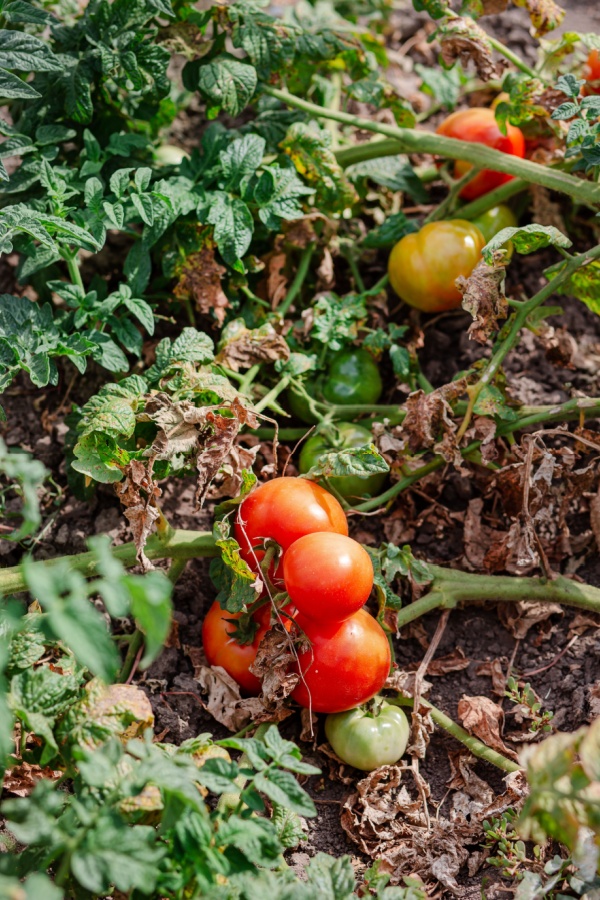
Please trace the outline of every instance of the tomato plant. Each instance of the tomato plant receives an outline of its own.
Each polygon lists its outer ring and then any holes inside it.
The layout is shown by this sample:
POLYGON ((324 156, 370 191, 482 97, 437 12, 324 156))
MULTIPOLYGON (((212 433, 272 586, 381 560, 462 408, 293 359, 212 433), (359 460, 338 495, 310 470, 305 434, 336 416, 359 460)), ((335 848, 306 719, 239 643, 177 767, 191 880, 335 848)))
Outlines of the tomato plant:
POLYGON ((342 534, 317 532, 303 536, 293 543, 285 554, 283 562, 283 576, 285 587, 294 605, 304 616, 325 622, 345 620, 362 607, 369 597, 373 584, 373 566, 369 555, 359 543, 342 534))
POLYGON ((285 553, 292 543, 302 536, 316 532, 335 532, 347 536, 348 528, 345 513, 337 500, 321 486, 307 480, 281 477, 261 485, 246 498, 241 505, 235 523, 235 535, 241 549, 241 555, 252 568, 256 569, 257 563, 263 558, 264 552, 261 548, 265 539, 269 538, 277 542, 285 553))
POLYGON ((405 235, 393 248, 388 259, 388 269, 391 286, 399 297, 410 305, 425 312, 439 312, 460 307, 462 296, 454 284, 459 276, 468 277, 480 259, 481 250, 485 243, 482 233, 473 223, 458 218, 446 221, 434 222, 424 226, 418 233, 405 235))
POLYGON ((316 712, 331 713, 344 711, 364 703, 381 690, 389 674, 391 658, 388 640, 383 630, 376 620, 365 610, 361 609, 342 622, 320 622, 301 615, 297 616, 296 623, 310 643, 310 647, 298 654, 298 669, 301 679, 292 695, 299 704, 316 712))
POLYGON ((398 707, 383 701, 375 700, 365 706, 339 713, 328 715, 325 722, 325 731, 328 741, 339 758, 358 769, 370 771, 384 765, 392 765, 398 762, 406 750, 410 733, 410 727, 405 713, 398 707))
MULTIPOLYGON (((329 451, 362 447, 372 442, 372 436, 370 431, 358 424, 346 422, 340 422, 336 427, 335 432, 327 431, 322 431, 309 437, 301 448, 298 465, 301 474, 306 474, 317 461, 321 455, 329 451)), ((354 500, 367 494, 374 496, 382 489, 387 477, 386 473, 375 473, 364 477, 353 475, 330 476, 322 486, 330 485, 338 494, 347 499, 354 500)))
MULTIPOLYGON (((508 123, 506 125, 506 135, 502 133, 492 110, 480 107, 475 107, 468 109, 460 110, 447 117, 437 128, 437 133, 460 140, 484 144, 499 151, 522 158, 525 154, 525 142, 521 129, 508 123)), ((468 200, 474 199, 496 188, 510 180, 512 176, 500 172, 484 169, 479 173, 461 189, 460 196, 468 200)), ((458 160, 454 165, 454 176, 459 179, 471 169, 473 164, 458 160)))

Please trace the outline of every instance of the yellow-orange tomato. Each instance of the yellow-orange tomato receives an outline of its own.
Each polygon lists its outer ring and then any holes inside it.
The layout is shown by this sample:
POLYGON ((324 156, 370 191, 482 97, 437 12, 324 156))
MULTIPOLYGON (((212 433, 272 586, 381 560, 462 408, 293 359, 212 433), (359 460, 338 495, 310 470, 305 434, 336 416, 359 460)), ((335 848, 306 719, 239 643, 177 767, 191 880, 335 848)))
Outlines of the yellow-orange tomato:
POLYGON ((408 304, 425 312, 438 312, 459 308, 462 296, 454 284, 459 276, 468 277, 480 259, 485 240, 480 230, 469 221, 458 219, 428 223, 417 233, 405 235, 392 249, 388 263, 388 270, 391 286, 399 297, 408 304))
MULTIPOLYGON (((451 113, 437 128, 437 134, 469 142, 480 143, 507 154, 523 158, 525 154, 525 142, 523 134, 519 128, 508 123, 506 136, 501 132, 492 109, 475 107, 451 113)), ((467 200, 472 200, 494 189, 511 180, 513 176, 484 168, 469 182, 461 189, 460 196, 467 200)), ((454 176, 459 179, 471 169, 473 164, 458 159, 454 165, 454 176)))

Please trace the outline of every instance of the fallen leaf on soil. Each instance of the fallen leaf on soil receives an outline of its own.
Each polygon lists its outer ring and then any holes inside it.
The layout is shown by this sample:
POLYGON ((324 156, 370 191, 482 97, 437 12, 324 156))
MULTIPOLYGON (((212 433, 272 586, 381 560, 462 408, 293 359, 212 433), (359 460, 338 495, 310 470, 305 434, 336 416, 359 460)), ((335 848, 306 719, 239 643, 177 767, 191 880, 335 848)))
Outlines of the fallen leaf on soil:
POLYGON ((454 650, 442 657, 434 658, 429 664, 427 668, 427 675, 430 677, 439 677, 451 672, 460 671, 468 668, 470 664, 470 660, 465 655, 463 651, 460 647, 456 647, 454 650))
POLYGON ((239 731, 251 722, 258 724, 269 721, 278 723, 292 714, 292 710, 281 707, 275 710, 267 709, 259 698, 253 697, 242 699, 239 686, 224 669, 218 666, 200 666, 194 677, 198 683, 203 693, 208 695, 207 699, 202 701, 203 705, 216 720, 233 732, 239 731))
POLYGON ((3 788, 6 792, 19 797, 26 797, 32 792, 39 780, 44 779, 52 781, 59 779, 64 774, 60 771, 53 770, 49 767, 41 767, 35 764, 30 764, 24 761, 19 764, 8 769, 5 774, 3 784, 3 788))
POLYGON ((474 673, 479 676, 489 676, 492 681, 492 691, 499 696, 503 698, 506 688, 506 671, 508 663, 507 659, 504 657, 500 659, 497 658, 483 663, 477 666, 474 673))
POLYGON ((533 601, 518 601, 513 603, 500 604, 498 608, 499 617, 503 624, 516 639, 522 640, 531 628, 538 623, 545 621, 553 615, 564 615, 564 610, 559 604, 533 601))
POLYGON ((497 77, 501 74, 506 65, 505 61, 494 62, 492 55, 492 48, 487 35, 485 31, 469 18, 455 17, 445 27, 440 39, 442 60, 446 66, 451 67, 458 59, 464 68, 468 69, 468 63, 472 61, 481 80, 485 82, 497 77))
POLYGON ((592 721, 600 716, 600 680, 598 680, 587 687, 587 697, 589 705, 590 713, 588 720, 592 721))
POLYGON ((411 734, 407 750, 410 755, 419 759, 425 759, 428 745, 432 734, 435 728, 431 715, 431 708, 426 704, 420 703, 418 709, 412 708, 411 713, 411 734))
POLYGON ((461 276, 456 280, 456 286, 462 295, 462 307, 471 315, 474 320, 467 331, 470 338, 484 345, 491 335, 500 329, 499 322, 507 318, 508 310, 508 305, 503 288, 506 270, 503 262, 505 257, 502 251, 496 251, 498 261, 491 266, 481 260, 468 278, 461 276))
MULTIPOLYGON (((408 672, 401 669, 398 669, 389 675, 383 689, 396 691, 405 697, 412 697, 414 693, 416 676, 416 672, 408 672)), ((423 679, 421 683, 421 696, 426 697, 433 686, 431 682, 423 679)))
POLYGON ((231 307, 229 301, 221 285, 221 280, 226 271, 225 267, 216 262, 214 247, 210 245, 206 245, 198 252, 190 254, 187 258, 179 276, 179 280, 173 291, 174 297, 184 300, 192 300, 201 314, 208 315, 213 312, 218 324, 222 325, 226 316, 226 310, 231 307))
POLYGON ((596 615, 579 612, 575 616, 569 625, 569 636, 574 635, 581 635, 590 629, 600 629, 600 617, 596 615))
POLYGON ((507 748, 502 739, 501 734, 504 721, 503 709, 486 696, 470 696, 464 695, 458 703, 458 717, 465 729, 478 738, 489 747, 516 760, 516 754, 511 750, 507 748))
POLYGON ((276 624, 269 629, 260 642, 255 660, 250 667, 250 671, 262 682, 261 700, 268 706, 281 704, 284 699, 290 695, 298 683, 300 677, 297 673, 289 671, 291 664, 295 661, 290 634, 280 624, 276 624))
POLYGON ((466 819, 480 812, 491 804, 494 798, 494 792, 488 783, 474 773, 473 768, 478 761, 465 748, 455 748, 448 752, 451 772, 450 778, 447 782, 447 787, 457 792, 452 797, 452 810, 461 814, 466 819))

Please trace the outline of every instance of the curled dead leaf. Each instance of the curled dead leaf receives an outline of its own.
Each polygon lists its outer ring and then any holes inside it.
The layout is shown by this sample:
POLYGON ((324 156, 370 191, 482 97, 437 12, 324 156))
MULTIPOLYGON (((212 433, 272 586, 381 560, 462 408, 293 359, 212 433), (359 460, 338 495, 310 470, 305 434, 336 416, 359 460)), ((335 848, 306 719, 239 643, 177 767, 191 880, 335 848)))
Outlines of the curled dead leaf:
POLYGON ((295 688, 299 680, 299 674, 289 670, 295 659, 292 649, 291 635, 279 624, 274 624, 264 636, 259 645, 255 660, 249 670, 260 680, 262 685, 261 700, 268 706, 278 706, 295 688))
POLYGON ((479 676, 487 676, 491 678, 492 682, 492 691, 498 696, 503 697, 506 689, 506 682, 507 680, 506 673, 508 662, 506 658, 499 659, 495 659, 481 663, 475 670, 475 674, 479 676))
POLYGON ((503 263, 503 255, 501 251, 497 251, 498 257, 498 263, 491 266, 481 260, 468 278, 461 276, 456 280, 456 286, 463 296, 462 305, 463 309, 470 313, 474 320, 468 331, 469 337, 484 345, 491 335, 499 330, 499 320, 506 319, 508 312, 508 305, 503 289, 505 277, 505 267, 503 263))
POLYGON ((467 731, 477 737, 489 747, 516 760, 516 754, 507 748, 502 739, 501 734, 504 722, 504 714, 502 709, 490 699, 484 696, 464 696, 460 700, 458 706, 458 717, 467 731))
POLYGON ((133 459, 124 469, 125 479, 115 484, 115 490, 125 510, 124 514, 129 521, 136 547, 138 560, 145 572, 154 568, 144 551, 146 541, 160 515, 157 505, 157 501, 162 492, 152 474, 153 462, 152 458, 145 464, 139 460, 133 459))
POLYGON ((173 291, 175 298, 194 302, 198 311, 204 315, 209 315, 213 313, 219 325, 223 324, 230 304, 221 284, 222 277, 226 272, 226 268, 218 263, 215 258, 215 249, 212 244, 208 244, 199 251, 188 256, 179 274, 179 280, 173 291))
POLYGON ((284 337, 276 331, 271 324, 267 323, 256 329, 247 329, 243 319, 237 319, 228 325, 223 337, 223 341, 215 361, 220 364, 237 372, 241 369, 246 369, 258 363, 290 359, 290 349, 284 337))
POLYGON ((534 30, 535 37, 542 37, 548 32, 553 30, 559 26, 565 15, 565 11, 552 0, 513 0, 516 6, 522 7, 526 9, 530 17, 534 30))
POLYGON ((523 639, 533 626, 548 619, 553 615, 564 615, 564 610, 559 604, 541 601, 520 601, 513 603, 500 605, 498 609, 500 619, 505 628, 517 639, 523 639))
POLYGON ((42 767, 21 760, 18 764, 8 768, 4 776, 3 785, 3 790, 12 795, 20 797, 24 797, 29 796, 34 789, 37 783, 42 779, 53 781, 58 780, 63 774, 61 771, 53 770, 49 767, 42 767))
POLYGON ((492 55, 492 48, 486 33, 476 22, 469 18, 455 17, 444 28, 440 40, 442 58, 446 66, 450 67, 458 60, 465 69, 472 61, 481 80, 486 82, 500 76, 506 65, 504 61, 494 62, 492 55))
POLYGON ((207 695, 207 699, 201 699, 202 704, 217 721, 233 732, 239 731, 251 722, 257 725, 263 722, 279 722, 291 715, 292 711, 284 707, 274 709, 267 709, 260 699, 255 697, 242 699, 239 686, 223 668, 216 666, 212 667, 199 665, 194 676, 200 687, 202 693, 207 695))

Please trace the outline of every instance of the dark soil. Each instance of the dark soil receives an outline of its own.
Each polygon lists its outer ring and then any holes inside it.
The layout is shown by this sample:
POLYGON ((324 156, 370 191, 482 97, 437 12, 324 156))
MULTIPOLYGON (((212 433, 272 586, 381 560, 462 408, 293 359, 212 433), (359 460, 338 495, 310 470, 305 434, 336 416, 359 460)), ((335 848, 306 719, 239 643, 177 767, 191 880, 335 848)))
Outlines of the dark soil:
MULTIPOLYGON (((490 678, 475 673, 483 662, 500 659, 507 672, 510 660, 518 673, 524 674, 554 715, 557 729, 571 731, 591 720, 590 689, 600 678, 600 629, 590 629, 573 641, 571 611, 533 627, 519 643, 502 624, 493 605, 452 611, 436 657, 460 647, 469 661, 469 668, 432 679, 431 701, 456 720, 459 699, 464 695, 492 695, 490 678)), ((177 743, 207 730, 219 738, 227 732, 204 710, 187 648, 200 648, 202 619, 215 594, 205 561, 192 561, 176 586, 175 599, 178 640, 138 679, 150 695, 156 719, 156 731, 165 740, 177 743)), ((554 326, 566 329, 580 348, 574 369, 560 368, 549 361, 541 343, 528 333, 505 365, 514 397, 524 404, 553 403, 567 399, 574 390, 593 396, 599 394, 600 319, 581 304, 566 299, 564 315, 550 320, 554 326)), ((8 419, 1 432, 8 446, 28 449, 52 471, 56 483, 65 488, 64 452, 64 408, 69 377, 65 375, 58 387, 40 392, 24 381, 3 395, 8 419)), ((403 497, 401 506, 412 506, 419 524, 413 527, 412 542, 414 553, 433 562, 453 563, 464 553, 462 513, 480 488, 475 480, 448 472, 439 491, 422 486, 403 497), (440 507, 447 513, 440 526, 440 507)), ((129 539, 127 524, 111 489, 100 489, 90 502, 79 502, 66 491, 48 510, 41 539, 34 548, 37 559, 81 551, 89 534, 107 533, 115 545, 129 539)), ((306 785, 318 806, 318 818, 308 823, 308 841, 291 856, 291 863, 301 871, 310 856, 322 850, 337 855, 350 853, 359 871, 368 861, 360 856, 339 825, 340 807, 353 788, 330 776, 329 760, 307 743, 302 749, 321 766, 324 775, 311 777, 306 785)), ((467 339, 468 316, 458 313, 425 321, 425 344, 420 354, 423 371, 434 385, 444 384, 476 358, 490 352, 467 339)), ((210 510, 195 512, 193 483, 174 480, 164 484, 164 512, 174 527, 211 528, 210 510)), ((434 804, 446 797, 450 769, 447 752, 455 745, 450 737, 438 732, 433 737, 422 769, 430 784, 434 804)), ((501 15, 488 18, 484 25, 525 56, 531 48, 526 15, 522 9, 513 9, 501 15)), ((540 271, 554 259, 551 252, 514 260, 509 274, 512 294, 536 292, 540 271)), ((600 25, 600 11, 592 4, 569 0, 565 30, 593 31, 600 25)), ((396 640, 397 661, 402 668, 416 667, 424 653, 413 628, 396 640)), ((593 540, 588 542, 577 561, 577 575, 600 587, 600 565, 593 540)), ((362 541, 375 544, 383 537, 379 520, 352 518, 352 528, 362 541)), ((463 877, 460 897, 480 898, 483 877, 497 882, 497 871, 484 869, 472 878, 463 877)), ((397 19, 402 42, 414 35, 425 19, 408 9, 397 19)), ((82 402, 96 389, 93 380, 78 380, 71 388, 70 399, 82 402)), ((497 770, 480 762, 474 770, 498 792, 503 786, 497 770)), ((0 541, 2 564, 13 565, 18 559, 12 546, 0 541)), ((296 715, 282 724, 285 735, 297 739, 300 719, 296 715)), ((439 617, 433 614, 423 619, 424 634, 431 638, 439 617)), ((0 277, 4 288, 9 290, 10 274, 4 267, 0 277)), ((508 701, 504 701, 508 732, 513 728, 508 701)))

